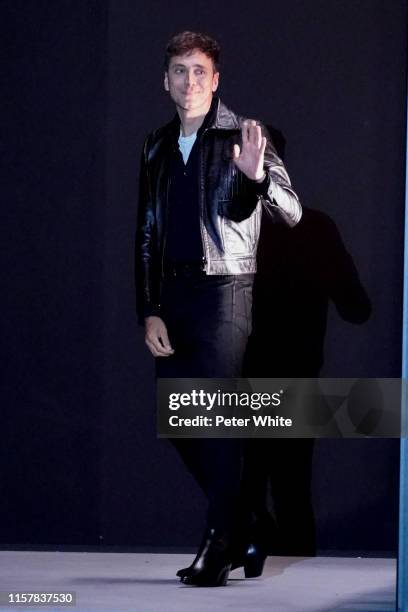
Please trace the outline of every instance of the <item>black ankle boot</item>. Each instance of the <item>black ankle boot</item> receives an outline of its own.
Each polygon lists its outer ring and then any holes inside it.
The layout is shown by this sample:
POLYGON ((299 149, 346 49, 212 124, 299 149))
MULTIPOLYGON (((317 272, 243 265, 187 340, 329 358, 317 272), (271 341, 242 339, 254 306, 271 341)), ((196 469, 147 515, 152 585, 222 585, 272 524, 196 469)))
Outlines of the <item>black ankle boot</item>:
POLYGON ((208 549, 211 538, 215 535, 215 530, 211 528, 207 528, 205 532, 197 553, 195 558, 190 566, 178 570, 176 575, 183 579, 183 577, 192 574, 197 570, 201 569, 203 562, 203 557, 207 549, 208 549))
POLYGON ((247 529, 243 538, 241 538, 241 546, 235 547, 232 560, 232 570, 243 566, 246 578, 253 578, 261 576, 263 572, 265 562, 269 551, 276 542, 277 536, 277 530, 275 522, 268 513, 255 519, 247 529))
POLYGON ((215 529, 209 529, 206 534, 205 539, 193 564, 187 569, 190 571, 181 578, 183 583, 189 585, 212 587, 226 585, 231 566, 230 542, 226 534, 217 533, 215 529))
POLYGON ((267 558, 267 552, 264 547, 255 541, 249 543, 244 552, 233 554, 231 570, 243 567, 246 578, 253 578, 261 576, 263 572, 265 562, 267 558))
MULTIPOLYGON (((254 542, 254 543, 249 544, 245 553, 242 563, 244 569, 244 573, 246 578, 253 578, 261 576, 263 572, 264 566, 267 556, 267 554, 264 549, 254 542)), ((234 569, 234 564, 231 568, 234 569)), ((238 568, 241 564, 237 566, 238 568)))

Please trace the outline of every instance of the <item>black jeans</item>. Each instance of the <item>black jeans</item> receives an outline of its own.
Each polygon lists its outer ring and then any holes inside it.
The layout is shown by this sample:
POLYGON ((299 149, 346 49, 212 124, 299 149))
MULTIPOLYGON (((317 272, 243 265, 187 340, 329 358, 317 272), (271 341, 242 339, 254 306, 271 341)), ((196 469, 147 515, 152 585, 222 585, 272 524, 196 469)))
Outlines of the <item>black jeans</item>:
MULTIPOLYGON (((218 378, 241 377, 245 350, 251 327, 252 290, 253 274, 209 276, 197 273, 190 276, 182 276, 164 280, 162 292, 162 317, 167 327, 170 343, 175 351, 174 355, 155 359, 157 376, 164 378, 218 378)), ((211 439, 207 438, 179 439, 170 439, 180 454, 185 464, 209 500, 207 524, 221 531, 229 531, 238 520, 242 463, 242 445, 240 439, 211 439)))

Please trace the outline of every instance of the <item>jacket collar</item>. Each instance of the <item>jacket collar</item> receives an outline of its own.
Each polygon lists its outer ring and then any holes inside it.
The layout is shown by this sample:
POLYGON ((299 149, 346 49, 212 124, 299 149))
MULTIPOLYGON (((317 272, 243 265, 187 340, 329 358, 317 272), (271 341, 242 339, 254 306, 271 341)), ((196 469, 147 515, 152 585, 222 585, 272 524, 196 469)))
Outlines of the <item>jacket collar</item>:
MULTIPOLYGON (((214 96, 209 110, 204 119, 203 123, 198 131, 198 136, 206 129, 224 129, 228 130, 235 129, 240 129, 240 125, 236 114, 224 105, 218 97, 214 96)), ((177 113, 169 125, 173 141, 173 142, 177 142, 180 134, 180 120, 177 113)))
POLYGON ((223 104, 219 98, 213 98, 216 102, 216 111, 213 124, 208 127, 219 129, 240 129, 240 126, 237 115, 223 104))

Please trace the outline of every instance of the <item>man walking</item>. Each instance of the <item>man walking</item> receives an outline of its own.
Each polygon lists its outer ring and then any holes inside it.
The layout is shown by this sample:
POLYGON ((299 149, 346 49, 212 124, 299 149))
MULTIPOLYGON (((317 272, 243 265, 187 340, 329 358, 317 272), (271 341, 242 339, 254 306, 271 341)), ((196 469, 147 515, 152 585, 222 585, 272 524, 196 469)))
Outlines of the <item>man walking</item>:
MULTIPOLYGON (((176 105, 176 115, 171 122, 151 133, 144 142, 141 167, 136 259, 138 289, 137 293, 139 317, 144 320, 147 346, 156 359, 157 375, 161 377, 206 378, 240 377, 246 344, 251 330, 252 283, 256 268, 256 254, 262 207, 273 217, 293 226, 301 219, 301 207, 282 162, 277 155, 263 126, 253 120, 245 120, 226 107, 215 95, 219 81, 219 44, 202 33, 182 32, 171 39, 166 49, 164 87, 176 105)), ((185 583, 200 586, 217 586, 225 584, 229 573, 240 520, 241 445, 239 439, 172 439, 186 465, 206 494, 209 502, 206 531, 197 556, 191 567, 180 572, 185 583)))

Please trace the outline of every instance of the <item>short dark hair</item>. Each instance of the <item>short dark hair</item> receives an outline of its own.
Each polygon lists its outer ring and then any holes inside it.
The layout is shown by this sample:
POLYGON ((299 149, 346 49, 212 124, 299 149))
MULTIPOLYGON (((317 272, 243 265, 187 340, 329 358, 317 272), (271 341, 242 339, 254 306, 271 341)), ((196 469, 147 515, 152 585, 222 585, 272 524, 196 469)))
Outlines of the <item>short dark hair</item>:
POLYGON ((171 57, 181 55, 189 55, 195 50, 199 50, 210 58, 213 62, 215 72, 219 72, 219 67, 220 45, 215 39, 203 33, 187 31, 183 31, 170 39, 166 47, 164 65, 166 72, 168 69, 171 57))

